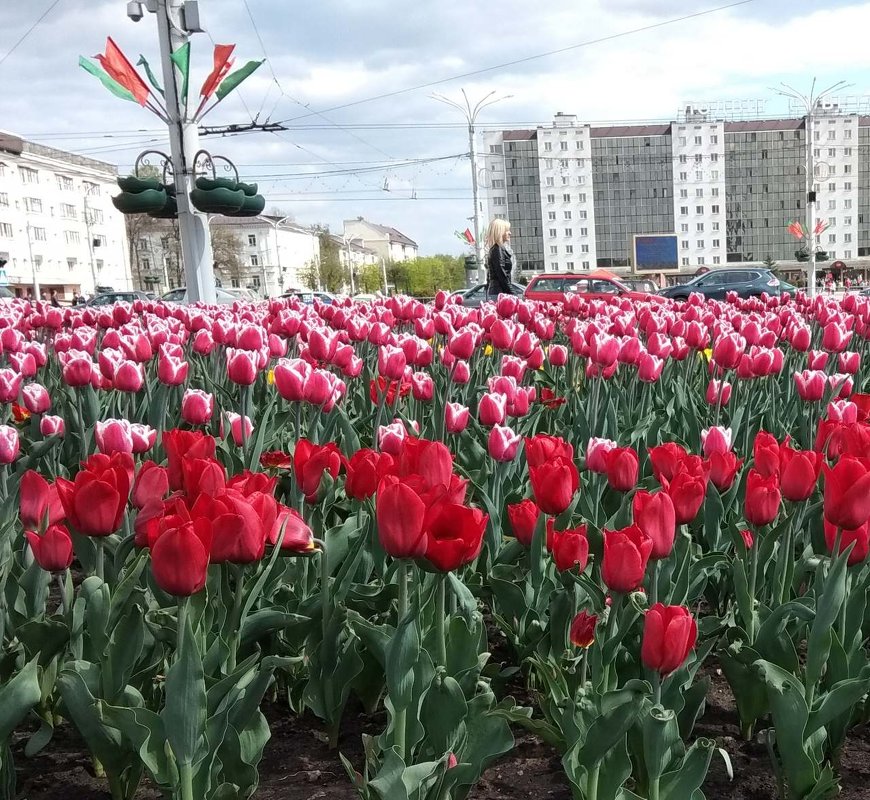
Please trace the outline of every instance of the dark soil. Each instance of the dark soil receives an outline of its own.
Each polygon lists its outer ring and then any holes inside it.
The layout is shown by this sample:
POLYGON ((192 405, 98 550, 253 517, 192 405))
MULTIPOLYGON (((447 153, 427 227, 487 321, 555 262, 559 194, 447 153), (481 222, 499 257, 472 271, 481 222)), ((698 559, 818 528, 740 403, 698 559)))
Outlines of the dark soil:
MULTIPOLYGON (((273 733, 261 764, 261 783, 255 800, 353 800, 357 797, 335 751, 329 749, 322 724, 308 714, 299 719, 281 705, 267 705, 264 710, 273 733)), ((704 789, 708 800, 777 800, 776 785, 763 744, 741 741, 735 708, 728 685, 715 669, 708 671, 714 682, 709 693, 706 713, 696 726, 695 735, 714 738, 730 755, 735 777, 730 781, 723 761, 715 754, 704 789)), ((13 746, 18 776, 18 797, 22 800, 108 800, 106 783, 93 777, 92 763, 75 729, 64 724, 44 751, 32 758, 24 757, 24 737, 13 746)), ((504 800, 533 797, 543 800, 571 800, 571 792, 562 773, 558 754, 534 737, 518 729, 516 747, 502 760, 489 768, 468 800, 504 800)), ((870 794, 870 730, 864 725, 852 731, 844 752, 841 772, 842 800, 866 800, 870 794)), ((358 767, 362 764, 361 734, 380 732, 383 717, 369 718, 358 708, 351 708, 345 717, 338 749, 358 767)), ((159 800, 159 793, 144 784, 135 800, 159 800)))

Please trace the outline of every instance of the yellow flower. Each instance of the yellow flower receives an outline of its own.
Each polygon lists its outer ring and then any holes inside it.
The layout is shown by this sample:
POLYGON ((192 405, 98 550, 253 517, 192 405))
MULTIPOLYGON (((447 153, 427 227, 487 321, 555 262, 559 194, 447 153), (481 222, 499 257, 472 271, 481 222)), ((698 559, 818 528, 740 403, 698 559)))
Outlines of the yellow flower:
POLYGON ((704 359, 709 362, 711 360, 712 354, 712 349, 708 348, 704 350, 703 350, 701 354, 704 359))
POLYGON ((493 349, 492 345, 488 344, 487 344, 484 349, 484 356, 486 357, 490 357, 493 353, 493 349))
POLYGON ((274 374, 274 369, 270 369, 267 373, 267 382, 269 386, 274 385, 275 381, 274 374))

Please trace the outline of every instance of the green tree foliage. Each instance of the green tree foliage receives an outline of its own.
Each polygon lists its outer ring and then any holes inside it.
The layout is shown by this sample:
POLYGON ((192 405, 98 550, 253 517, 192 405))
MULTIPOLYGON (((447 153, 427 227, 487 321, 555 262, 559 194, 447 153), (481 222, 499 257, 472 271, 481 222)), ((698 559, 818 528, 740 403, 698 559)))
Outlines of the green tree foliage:
POLYGON ((318 226, 314 227, 319 239, 320 257, 318 263, 310 263, 299 273, 300 281, 309 288, 325 290, 331 292, 340 292, 344 290, 349 279, 341 262, 340 245, 330 234, 328 226, 318 226))
POLYGON ((441 254, 432 255, 405 262, 395 262, 387 266, 387 279, 397 292, 420 297, 431 297, 439 290, 451 290, 463 287, 465 278, 463 257, 441 254))

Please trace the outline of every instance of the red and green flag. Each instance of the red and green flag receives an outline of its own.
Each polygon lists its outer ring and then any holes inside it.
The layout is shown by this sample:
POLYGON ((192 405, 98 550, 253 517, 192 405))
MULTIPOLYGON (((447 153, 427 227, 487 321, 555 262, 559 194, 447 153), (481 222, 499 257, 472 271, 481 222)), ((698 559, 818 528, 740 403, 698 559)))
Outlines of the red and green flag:
POLYGON ((171 54, 170 58, 178 68, 182 76, 182 83, 180 95, 183 104, 186 109, 188 95, 190 63, 190 42, 188 41, 171 54))
POLYGON ((78 64, 90 74, 98 78, 105 87, 116 96, 125 100, 136 102, 136 99, 131 92, 119 83, 106 72, 102 69, 85 58, 80 56, 78 64))
POLYGON ((215 93, 218 100, 221 100, 232 91, 263 64, 265 60, 248 61, 245 65, 226 76, 217 88, 215 93))
POLYGON ((213 95, 221 82, 232 67, 231 57, 236 45, 229 45, 217 44, 214 46, 213 63, 213 68, 211 72, 207 77, 202 86, 200 93, 204 101, 213 95))
POLYGON ((108 75, 130 93, 140 105, 145 106, 148 101, 150 90, 135 68, 129 61, 111 37, 107 37, 106 53, 95 56, 108 75))

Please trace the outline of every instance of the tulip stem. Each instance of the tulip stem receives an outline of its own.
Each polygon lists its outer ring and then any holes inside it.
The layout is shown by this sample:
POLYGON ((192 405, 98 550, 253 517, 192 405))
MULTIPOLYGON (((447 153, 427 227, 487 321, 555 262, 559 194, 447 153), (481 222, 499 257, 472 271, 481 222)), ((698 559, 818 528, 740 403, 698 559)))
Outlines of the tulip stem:
MULTIPOLYGON (((398 588, 397 628, 408 613, 408 592, 407 581, 408 565, 406 560, 400 558, 398 562, 396 576, 398 588)), ((407 716, 407 708, 396 706, 394 716, 394 744, 401 759, 405 761, 407 716)))
POLYGON ((85 461, 87 457, 87 440, 84 419, 82 392, 81 388, 75 390, 77 412, 78 424, 80 435, 80 453, 81 461, 85 461))
POLYGON ((66 617, 68 612, 66 589, 66 578, 68 574, 68 569, 62 572, 58 572, 54 575, 58 588, 60 596, 60 608, 64 617, 66 617))
MULTIPOLYGON (((750 617, 748 621, 748 625, 749 643, 755 642, 755 628, 756 614, 755 605, 758 564, 758 545, 751 547, 750 554, 750 574, 749 579, 750 617)), ((756 538, 758 533, 756 530, 756 538)))
POLYGON ((325 646, 331 615, 331 602, 328 563, 325 543, 320 540, 314 540, 314 544, 320 549, 320 566, 322 617, 322 646, 325 646))
POLYGON ((104 578, 104 544, 102 538, 94 538, 95 548, 96 546, 95 575, 102 581, 104 578))
POLYGON ((240 394, 240 403, 241 417, 240 424, 241 444, 243 468, 247 466, 248 440, 246 421, 248 417, 249 410, 251 403, 251 397, 253 386, 242 386, 240 394))
POLYGON ((655 605, 658 601, 658 584, 659 560, 655 559, 651 564, 650 579, 649 606, 655 605))
POLYGON ((436 594, 436 632, 437 656, 436 666, 440 666, 447 667, 446 617, 446 573, 438 574, 436 594))
POLYGON ((236 668, 242 621, 242 615, 244 596, 244 577, 245 565, 240 564, 231 566, 234 580, 233 593, 233 605, 229 622, 229 651, 227 661, 227 675, 232 674, 236 668))

